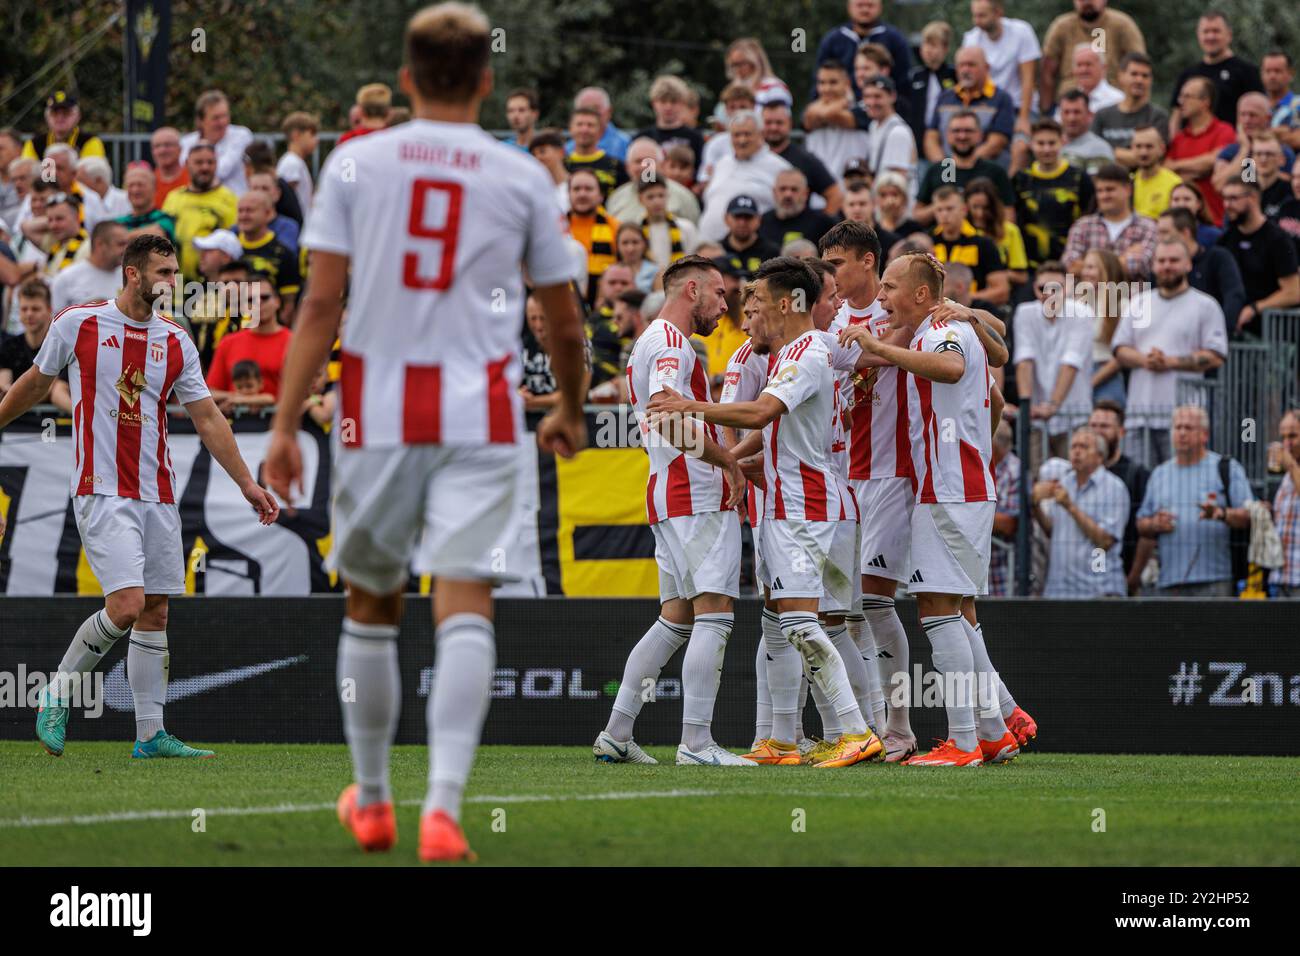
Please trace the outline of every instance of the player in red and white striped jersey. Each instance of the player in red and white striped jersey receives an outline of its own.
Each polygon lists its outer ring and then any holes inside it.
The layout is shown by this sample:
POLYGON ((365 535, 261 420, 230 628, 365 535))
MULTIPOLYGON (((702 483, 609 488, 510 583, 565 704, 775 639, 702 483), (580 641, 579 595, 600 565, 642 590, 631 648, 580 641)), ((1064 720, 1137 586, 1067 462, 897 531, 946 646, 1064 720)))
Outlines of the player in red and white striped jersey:
POLYGON ((188 747, 165 731, 163 717, 169 657, 167 630, 168 596, 185 593, 185 572, 177 498, 178 485, 167 445, 167 403, 174 399, 184 404, 201 440, 238 486, 265 525, 274 522, 279 509, 272 497, 255 483, 239 453, 228 422, 212 400, 203 379, 198 352, 183 328, 153 308, 159 291, 174 289, 178 267, 173 245, 161 236, 141 236, 129 243, 123 257, 124 290, 114 299, 69 307, 57 315, 31 369, 0 400, 0 429, 39 402, 63 369, 67 367, 74 406, 75 466, 72 479, 73 508, 88 561, 105 595, 105 607, 81 625, 60 664, 56 679, 42 691, 36 732, 46 750, 57 757, 64 751, 70 697, 117 640, 131 632, 126 668, 135 703, 137 736, 133 757, 211 757, 213 752, 188 747))
POLYGON ((844 731, 837 744, 817 767, 847 766, 878 754, 882 746, 864 719, 849 683, 842 657, 819 624, 817 614, 827 591, 838 609, 846 607, 852 596, 855 537, 848 517, 856 513, 851 490, 834 465, 832 446, 835 387, 830 348, 824 335, 813 327, 811 309, 823 290, 815 272, 801 260, 781 256, 764 263, 756 275, 756 296, 764 323, 779 323, 786 342, 770 381, 757 401, 724 405, 689 400, 667 390, 650 403, 650 410, 700 416, 704 421, 738 428, 763 429, 765 505, 760 542, 780 616, 784 641, 768 644, 768 674, 773 716, 773 735, 748 756, 756 762, 778 764, 801 762, 793 737, 801 656, 812 680, 820 684, 844 731))
POLYGON ((972 766, 1009 759, 1019 750, 996 708, 975 710, 973 697, 978 669, 979 683, 995 689, 996 675, 980 640, 978 647, 968 635, 961 609, 963 596, 981 594, 987 577, 995 495, 991 470, 990 381, 985 350, 977 332, 966 322, 949 322, 944 316, 953 309, 942 302, 943 266, 929 254, 906 254, 890 264, 882 278, 879 298, 896 326, 912 332, 910 348, 884 343, 865 330, 851 328, 842 335, 907 372, 909 418, 916 503, 912 515, 909 590, 916 595, 922 623, 932 643, 935 668, 944 674, 949 738, 932 752, 907 759, 908 766, 972 766))
POLYGON ((655 541, 660 583, 661 615, 630 653, 609 720, 592 745, 596 759, 609 762, 655 763, 631 738, 647 687, 654 684, 663 666, 683 643, 688 643, 683 668, 683 731, 675 762, 680 765, 753 766, 715 743, 710 730, 725 648, 734 620, 733 602, 739 593, 740 535, 738 514, 733 510, 744 491, 744 478, 732 455, 720 446, 717 426, 648 415, 649 404, 664 391, 685 392, 701 403, 712 404, 706 373, 689 341, 690 334, 710 335, 727 308, 722 277, 714 262, 695 255, 678 259, 665 270, 663 283, 666 300, 660 312, 635 341, 625 379, 650 465, 646 494, 647 515, 655 541))
POLYGON ((516 477, 521 464, 520 333, 524 299, 523 264, 546 315, 551 364, 562 398, 537 429, 541 448, 572 457, 587 440, 580 395, 584 371, 581 319, 568 285, 573 273, 551 184, 535 161, 496 141, 477 124, 481 104, 492 88, 490 25, 477 7, 448 2, 418 11, 407 24, 399 83, 412 104, 412 121, 350 141, 332 152, 322 174, 303 244, 311 250, 311 280, 286 359, 267 470, 273 488, 284 497, 302 478, 297 441, 298 411, 339 330, 340 302, 347 290, 350 314, 341 335, 342 369, 334 476, 334 560, 348 587, 338 673, 355 681, 342 706, 356 782, 339 797, 339 816, 364 850, 386 850, 397 840, 388 776, 388 752, 399 713, 400 691, 396 641, 408 568, 433 575, 438 673, 429 699, 430 783, 421 815, 420 859, 464 860, 472 855, 459 824, 462 796, 486 715, 495 657, 491 586, 512 577, 516 477))

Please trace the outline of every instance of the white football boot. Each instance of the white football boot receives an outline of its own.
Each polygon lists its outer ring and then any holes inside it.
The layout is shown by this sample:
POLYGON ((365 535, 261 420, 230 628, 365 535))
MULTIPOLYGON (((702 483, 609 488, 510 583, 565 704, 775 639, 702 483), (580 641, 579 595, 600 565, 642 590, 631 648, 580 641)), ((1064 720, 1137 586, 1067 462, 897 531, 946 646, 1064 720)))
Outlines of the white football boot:
POLYGON ((683 745, 679 745, 676 755, 676 765, 742 766, 754 767, 759 764, 738 756, 714 743, 697 752, 690 751, 683 745))
POLYGON ((623 741, 617 741, 606 731, 601 731, 593 745, 593 754, 598 761, 609 763, 615 763, 658 764, 657 760, 646 753, 633 740, 623 741))

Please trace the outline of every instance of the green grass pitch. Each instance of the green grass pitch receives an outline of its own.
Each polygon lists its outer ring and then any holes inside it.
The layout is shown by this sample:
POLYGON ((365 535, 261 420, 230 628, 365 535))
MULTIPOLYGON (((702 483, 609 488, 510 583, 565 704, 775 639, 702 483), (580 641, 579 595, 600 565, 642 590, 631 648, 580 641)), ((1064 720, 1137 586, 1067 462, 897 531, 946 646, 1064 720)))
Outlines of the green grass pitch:
MULTIPOLYGON (((1016 865, 1297 865, 1300 845, 1281 836, 1300 831, 1299 758, 1069 755, 1029 752, 1007 766, 952 771, 871 764, 828 771, 805 767, 737 769, 672 766, 672 748, 647 748, 663 763, 655 767, 597 765, 587 748, 495 747, 481 750, 468 788, 464 824, 482 865, 1016 865)), ((129 744, 72 742, 64 758, 50 758, 33 742, 0 741, 0 863, 11 865, 411 865, 417 863, 418 816, 426 772, 424 747, 396 747, 391 764, 400 831, 398 847, 384 855, 361 855, 336 820, 332 804, 351 775, 346 749, 340 745, 216 745, 216 760, 132 762, 129 744), (195 809, 205 810, 205 831, 195 833, 195 809)))

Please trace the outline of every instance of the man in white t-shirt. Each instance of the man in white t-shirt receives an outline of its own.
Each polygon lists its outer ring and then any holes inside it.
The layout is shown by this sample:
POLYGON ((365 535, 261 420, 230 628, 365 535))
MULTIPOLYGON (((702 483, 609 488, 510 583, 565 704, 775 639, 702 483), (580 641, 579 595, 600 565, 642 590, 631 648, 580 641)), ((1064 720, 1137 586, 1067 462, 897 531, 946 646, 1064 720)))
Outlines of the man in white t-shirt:
POLYGON ((254 138, 248 127, 232 123, 229 101, 221 90, 207 90, 196 99, 196 129, 181 136, 181 162, 185 163, 191 149, 199 142, 211 143, 215 149, 217 161, 217 181, 240 197, 247 189, 244 164, 244 151, 254 138))
POLYGON ((978 47, 984 51, 991 81, 1011 97, 1017 109, 1012 146, 1012 171, 1028 166, 1030 158, 1029 142, 1036 95, 1038 65, 1042 56, 1041 46, 1032 26, 1026 21, 1004 16, 1004 0, 971 0, 971 11, 973 27, 964 34, 961 46, 978 47))
POLYGON ((1155 288, 1142 292, 1124 313, 1111 343, 1120 366, 1131 369, 1126 406, 1127 454, 1152 465, 1169 457, 1169 423, 1172 409, 1193 399, 1178 396, 1178 381, 1202 379, 1207 372, 1222 365, 1228 350, 1226 327, 1222 309, 1214 299, 1188 285, 1191 263, 1187 247, 1178 241, 1157 242, 1154 265, 1155 288))
POLYGON ((419 854, 425 862, 473 859, 459 821, 462 797, 486 716, 495 666, 492 587, 519 574, 510 556, 517 540, 519 444, 533 439, 523 429, 520 314, 525 304, 522 263, 545 314, 551 366, 561 397, 537 428, 540 448, 571 458, 586 442, 581 390, 586 375, 581 318, 570 284, 575 274, 549 177, 535 161, 484 131, 476 120, 492 85, 490 23, 476 8, 447 2, 418 11, 407 24, 399 82, 412 107, 412 121, 349 139, 331 153, 319 178, 313 217, 303 235, 313 277, 286 354, 265 474, 278 495, 298 501, 304 473, 298 437, 302 403, 340 333, 341 303, 348 292, 348 320, 342 327, 333 485, 333 563, 348 586, 337 672, 351 679, 342 697, 343 722, 357 781, 338 798, 339 818, 364 850, 388 850, 397 841, 396 823, 388 779, 388 754, 400 711, 401 682, 396 645, 408 571, 433 575, 437 673, 429 696, 430 784, 421 815, 419 854))
POLYGON ((105 220, 97 224, 91 234, 89 258, 75 263, 58 273, 51 284, 51 305, 54 316, 72 305, 113 298, 122 287, 121 265, 127 244, 127 231, 121 223, 105 220))
POLYGON ((763 141, 761 121, 757 113, 750 111, 741 111, 730 117, 729 124, 732 152, 718 161, 711 179, 703 194, 704 210, 699 222, 699 234, 702 241, 721 242, 728 232, 725 217, 730 200, 742 195, 754 196, 758 216, 774 207, 773 190, 776 177, 782 170, 790 168, 790 164, 769 149, 763 141))
POLYGON ((822 162, 831 175, 842 183, 844 170, 849 160, 865 158, 868 154, 867 118, 862 109, 854 104, 852 98, 852 81, 843 64, 836 60, 825 60, 817 68, 817 98, 804 110, 803 125, 808 132, 804 144, 806 149, 822 162))
POLYGON ((319 121, 307 112, 295 111, 284 118, 281 128, 286 138, 286 151, 276 165, 276 175, 293 189, 299 201, 305 226, 309 220, 314 188, 311 173, 306 161, 317 148, 319 137, 319 121))
POLYGON ((892 80, 885 74, 880 74, 866 81, 863 92, 863 105, 870 120, 867 136, 866 162, 874 178, 888 172, 896 173, 909 183, 909 194, 915 198, 917 185, 916 178, 917 152, 915 138, 909 125, 896 111, 897 92, 892 80))

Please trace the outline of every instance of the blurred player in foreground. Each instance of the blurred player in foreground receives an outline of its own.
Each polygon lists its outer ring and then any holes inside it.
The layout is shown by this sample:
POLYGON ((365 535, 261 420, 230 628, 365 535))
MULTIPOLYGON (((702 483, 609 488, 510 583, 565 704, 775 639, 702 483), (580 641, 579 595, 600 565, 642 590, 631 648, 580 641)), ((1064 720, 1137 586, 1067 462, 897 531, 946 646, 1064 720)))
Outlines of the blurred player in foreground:
POLYGON ((342 370, 334 472, 334 561, 348 589, 338 660, 339 692, 356 781, 339 797, 339 818, 364 851, 389 850, 397 837, 387 763, 401 708, 397 640, 408 567, 434 576, 433 613, 436 626, 436 678, 428 700, 429 786, 422 811, 419 856, 425 862, 474 859, 459 823, 463 793, 486 716, 495 661, 492 584, 514 578, 509 558, 516 536, 515 486, 523 431, 519 319, 524 303, 523 263, 545 314, 552 369, 562 398, 537 428, 540 447, 569 458, 586 444, 581 388, 585 373, 582 324, 569 284, 573 271, 553 187, 537 162, 493 138, 477 125, 481 103, 492 90, 489 23, 476 7, 448 2, 418 11, 407 24, 400 86, 412 103, 412 121, 344 143, 327 160, 303 243, 311 250, 311 281, 285 364, 266 473, 272 488, 286 500, 304 472, 297 437, 302 403, 336 336, 350 268, 349 318, 342 331, 342 370))
POLYGON ((167 629, 169 595, 185 594, 185 565, 176 495, 178 486, 167 445, 166 406, 173 395, 183 403, 203 444, 236 483, 264 525, 275 522, 279 505, 251 477, 226 419, 212 399, 203 378, 198 352, 183 328, 154 309, 156 300, 168 301, 179 269, 173 244, 161 236, 144 235, 129 242, 122 261, 124 288, 115 299, 68 307, 56 317, 33 365, 0 400, 0 430, 41 400, 65 366, 70 369, 76 451, 72 490, 74 513, 88 561, 106 597, 105 606, 80 625, 50 685, 42 689, 35 733, 48 754, 63 755, 70 705, 81 684, 118 640, 130 633, 126 672, 134 700, 137 729, 133 758, 203 758, 215 753, 190 747, 165 731, 163 717, 170 660, 167 629))

